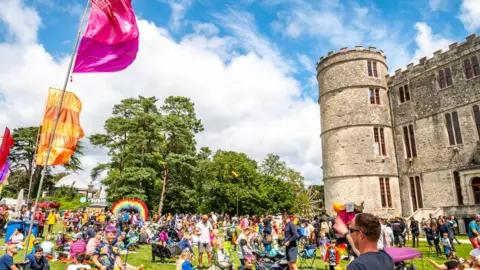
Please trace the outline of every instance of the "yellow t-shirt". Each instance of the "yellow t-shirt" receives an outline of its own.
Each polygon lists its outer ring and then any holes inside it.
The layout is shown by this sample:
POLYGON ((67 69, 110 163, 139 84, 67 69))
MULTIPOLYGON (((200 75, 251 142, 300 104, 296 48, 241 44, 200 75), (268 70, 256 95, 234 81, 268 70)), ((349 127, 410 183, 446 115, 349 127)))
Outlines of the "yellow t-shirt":
POLYGON ((100 215, 98 218, 98 222, 103 222, 101 223, 105 222, 106 216, 104 215, 100 215))
POLYGON ((51 212, 50 212, 47 219, 47 225, 54 225, 56 221, 56 217, 55 213, 51 212))

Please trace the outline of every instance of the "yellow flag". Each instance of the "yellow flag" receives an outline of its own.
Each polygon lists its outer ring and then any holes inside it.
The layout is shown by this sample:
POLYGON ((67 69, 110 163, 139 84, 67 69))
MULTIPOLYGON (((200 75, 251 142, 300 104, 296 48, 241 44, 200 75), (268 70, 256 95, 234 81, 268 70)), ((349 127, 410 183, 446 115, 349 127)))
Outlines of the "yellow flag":
POLYGON ((234 177, 236 178, 240 177, 239 176, 236 172, 232 170, 231 172, 234 177))
POLYGON ((59 102, 62 94, 62 90, 50 88, 49 91, 42 128, 36 159, 36 165, 44 165, 50 141, 51 136, 54 136, 52 148, 47 165, 61 165, 66 164, 74 153, 78 140, 85 136, 80 124, 79 117, 82 107, 81 102, 76 95, 70 92, 66 92, 63 101, 55 134, 53 134, 53 128, 59 102))

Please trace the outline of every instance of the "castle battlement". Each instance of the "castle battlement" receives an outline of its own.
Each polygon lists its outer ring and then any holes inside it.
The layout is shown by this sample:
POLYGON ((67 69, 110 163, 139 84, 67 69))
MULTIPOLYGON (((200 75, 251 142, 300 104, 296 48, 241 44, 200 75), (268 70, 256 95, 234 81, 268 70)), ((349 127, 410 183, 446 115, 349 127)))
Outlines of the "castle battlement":
POLYGON ((385 59, 387 58, 386 57, 385 53, 381 50, 377 50, 376 47, 371 46, 367 48, 365 48, 362 46, 355 46, 355 48, 349 49, 348 48, 348 47, 341 48, 338 52, 332 51, 328 52, 327 56, 322 56, 316 64, 317 67, 322 63, 333 57, 344 54, 348 53, 361 52, 366 52, 375 53, 380 55, 385 59))
POLYGON ((407 75, 411 76, 415 76, 427 71, 428 70, 445 64, 451 62, 452 56, 456 58, 466 55, 470 53, 479 49, 480 45, 480 36, 474 33, 466 37, 465 41, 461 43, 455 42, 449 45, 448 48, 438 50, 434 52, 432 56, 427 57, 427 56, 420 58, 416 64, 413 62, 407 65, 406 69, 402 69, 402 68, 395 70, 394 75, 388 76, 388 80, 389 84, 396 81, 401 81, 405 79, 407 75))

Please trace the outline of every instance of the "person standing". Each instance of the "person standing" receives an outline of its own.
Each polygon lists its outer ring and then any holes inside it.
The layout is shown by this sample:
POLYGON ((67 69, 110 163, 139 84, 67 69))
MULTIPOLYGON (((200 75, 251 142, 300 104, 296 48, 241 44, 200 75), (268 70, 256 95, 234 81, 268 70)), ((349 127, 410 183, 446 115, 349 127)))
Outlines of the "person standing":
POLYGON ((480 222, 480 215, 477 214, 473 216, 473 220, 471 221, 470 222, 468 226, 468 236, 473 248, 475 248, 473 249, 479 248, 480 226, 479 228, 478 222, 480 222))
POLYGON ((293 221, 291 219, 290 215, 286 214, 284 216, 284 224, 285 224, 283 244, 286 248, 286 259, 288 263, 290 270, 296 270, 298 269, 296 264, 298 252, 297 242, 300 238, 297 228, 293 221))
POLYGON ((359 251, 360 255, 345 267, 348 270, 359 270, 382 269, 394 269, 394 263, 392 258, 385 251, 377 249, 377 244, 381 231, 379 219, 373 215, 368 213, 359 213, 351 223, 349 228, 349 232, 344 235, 351 235, 355 246, 359 251))
POLYGON ((48 234, 52 234, 53 228, 56 222, 56 215, 55 210, 51 210, 48 215, 47 220, 48 230, 48 234))
POLYGON ((414 246, 419 247, 419 226, 418 222, 413 218, 415 217, 411 217, 410 222, 410 230, 412 237, 412 247, 414 248, 416 247, 414 246))
POLYGON ((211 224, 208 220, 210 218, 206 215, 202 215, 202 220, 198 223, 196 225, 196 229, 198 229, 200 234, 199 237, 199 246, 198 250, 199 254, 198 260, 199 264, 199 269, 203 269, 203 254, 206 250, 207 253, 209 266, 210 267, 212 263, 212 247, 211 242, 210 235, 213 230, 213 228, 211 224))

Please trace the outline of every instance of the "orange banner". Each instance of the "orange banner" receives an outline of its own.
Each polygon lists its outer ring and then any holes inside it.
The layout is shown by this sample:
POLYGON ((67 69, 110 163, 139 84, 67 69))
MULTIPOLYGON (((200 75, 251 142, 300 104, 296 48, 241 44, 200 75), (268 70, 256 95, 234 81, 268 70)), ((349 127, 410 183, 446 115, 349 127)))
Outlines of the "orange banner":
MULTIPOLYGON (((75 94, 67 91, 64 98, 59 117, 59 121, 54 136, 53 144, 49 158, 48 163, 49 166, 60 165, 66 164, 74 153, 78 140, 85 136, 80 124, 79 117, 82 107, 81 102, 75 94)), ((62 90, 50 88, 49 91, 41 133, 40 139, 37 150, 36 163, 38 165, 44 165, 51 137, 52 136, 54 123, 57 112, 58 105, 60 101, 62 90)))

